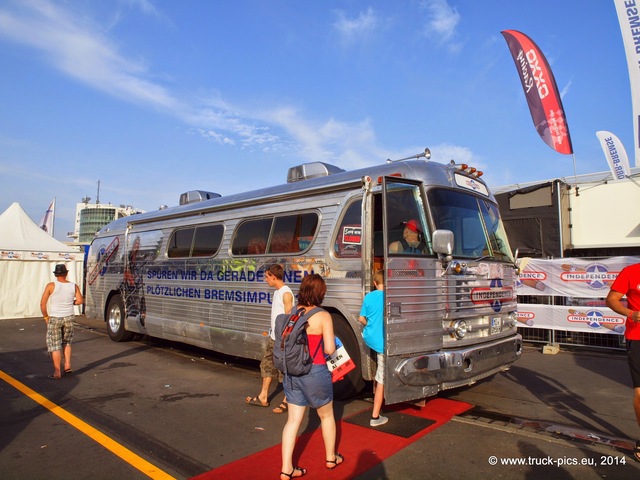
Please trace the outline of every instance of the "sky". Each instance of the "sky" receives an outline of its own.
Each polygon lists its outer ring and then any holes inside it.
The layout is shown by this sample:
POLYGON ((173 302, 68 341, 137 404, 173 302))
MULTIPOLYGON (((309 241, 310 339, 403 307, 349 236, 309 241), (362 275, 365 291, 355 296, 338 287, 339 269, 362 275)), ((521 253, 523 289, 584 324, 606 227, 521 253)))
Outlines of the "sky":
POLYGON ((608 171, 607 162, 595 132, 603 129, 614 133, 632 154, 633 130, 629 78, 620 29, 613 0, 481 0, 315 1, 275 0, 0 0, 0 213, 17 201, 37 224, 52 200, 56 199, 55 237, 63 242, 74 228, 76 204, 86 196, 99 202, 130 206, 147 211, 178 204, 180 193, 198 189, 227 195, 285 183, 288 167, 321 160, 350 171, 431 150, 433 161, 467 163, 481 170, 490 187, 608 171), (514 62, 502 34, 502 30, 517 30, 531 37, 547 58, 560 91, 575 154, 562 156, 544 143, 535 130, 514 62))

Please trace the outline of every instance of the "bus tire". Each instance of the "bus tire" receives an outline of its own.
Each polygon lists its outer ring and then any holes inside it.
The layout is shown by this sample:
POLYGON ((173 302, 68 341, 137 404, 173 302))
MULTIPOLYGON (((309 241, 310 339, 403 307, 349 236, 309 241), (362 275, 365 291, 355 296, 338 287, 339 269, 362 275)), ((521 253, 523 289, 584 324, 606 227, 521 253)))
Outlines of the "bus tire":
POLYGON ((334 333, 342 342, 350 357, 355 363, 355 368, 342 379, 334 383, 334 398, 337 400, 345 400, 353 397, 357 395, 364 389, 365 385, 362 375, 362 366, 359 360, 360 354, 357 340, 354 333, 347 323, 345 319, 340 315, 332 313, 334 329, 334 333))
POLYGON ((109 301, 106 312, 105 319, 106 321, 108 334, 111 340, 117 342, 123 342, 131 340, 133 337, 133 333, 126 330, 125 327, 125 311, 123 302, 120 295, 114 295, 109 301))

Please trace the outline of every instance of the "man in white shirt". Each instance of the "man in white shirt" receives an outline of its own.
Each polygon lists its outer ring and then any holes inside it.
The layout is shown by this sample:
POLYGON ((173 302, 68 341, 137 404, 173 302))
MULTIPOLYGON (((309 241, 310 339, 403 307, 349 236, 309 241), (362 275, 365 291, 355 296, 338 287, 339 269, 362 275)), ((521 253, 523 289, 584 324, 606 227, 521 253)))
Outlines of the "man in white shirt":
POLYGON ((42 313, 47 326, 46 343, 54 365, 54 373, 48 377, 59 380, 62 376, 61 370, 62 352, 64 351, 65 364, 64 369, 65 374, 72 374, 71 363, 71 344, 73 337, 74 305, 80 305, 85 302, 78 286, 66 279, 68 271, 64 264, 58 264, 54 271, 55 281, 48 283, 43 293, 40 304, 42 313))
MULTIPOLYGON (((282 373, 275 368, 273 361, 273 351, 275 339, 275 320, 278 315, 291 312, 294 298, 291 290, 284 282, 284 268, 280 264, 276 264, 269 267, 265 273, 265 280, 269 286, 275 289, 272 302, 271 315, 271 325, 268 342, 260 366, 262 381, 262 387, 260 392, 257 396, 251 397, 246 397, 245 402, 253 405, 265 407, 271 406, 268 397, 269 389, 273 378, 282 380, 282 373)), ((287 411, 288 406, 285 398, 282 403, 272 411, 275 413, 283 413, 287 411)))

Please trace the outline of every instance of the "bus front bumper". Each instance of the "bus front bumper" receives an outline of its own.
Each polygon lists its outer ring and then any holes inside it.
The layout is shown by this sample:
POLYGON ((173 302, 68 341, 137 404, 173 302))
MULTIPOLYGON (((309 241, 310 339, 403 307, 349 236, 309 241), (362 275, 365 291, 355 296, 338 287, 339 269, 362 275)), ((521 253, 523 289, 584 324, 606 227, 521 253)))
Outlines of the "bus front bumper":
POLYGON ((428 386, 437 386, 437 390, 443 390, 468 385, 506 369, 522 355, 522 338, 520 334, 514 336, 465 349, 439 351, 434 353, 405 359, 398 364, 395 370, 398 378, 404 385, 421 387, 428 386))

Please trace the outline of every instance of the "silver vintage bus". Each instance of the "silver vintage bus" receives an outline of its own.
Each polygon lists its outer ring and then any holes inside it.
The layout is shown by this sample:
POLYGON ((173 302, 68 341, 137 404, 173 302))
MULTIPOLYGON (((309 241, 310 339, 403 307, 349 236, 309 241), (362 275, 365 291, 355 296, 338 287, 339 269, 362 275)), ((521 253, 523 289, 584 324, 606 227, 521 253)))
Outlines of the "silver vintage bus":
POLYGON ((516 297, 514 288, 517 270, 494 198, 480 177, 482 173, 464 164, 431 162, 426 149, 424 154, 350 172, 319 161, 290 168, 286 184, 224 197, 214 193, 198 191, 182 194, 179 206, 118 219, 98 232, 88 252, 86 316, 105 319, 112 341, 126 341, 138 333, 177 341, 244 358, 261 359, 270 324, 271 290, 264 281, 265 268, 277 262, 285 266, 285 282, 295 291, 307 273, 320 273, 329 286, 323 307, 332 314, 335 330, 357 367, 334 386, 337 399, 358 393, 375 372, 374 357, 363 342, 358 318, 363 296, 372 289, 373 272, 383 268, 386 280, 385 305, 386 402, 419 401, 442 390, 467 385, 508 368, 521 354, 522 341, 516 327, 516 297), (420 247, 391 254, 389 245, 400 240, 408 223, 420 234, 420 247))

